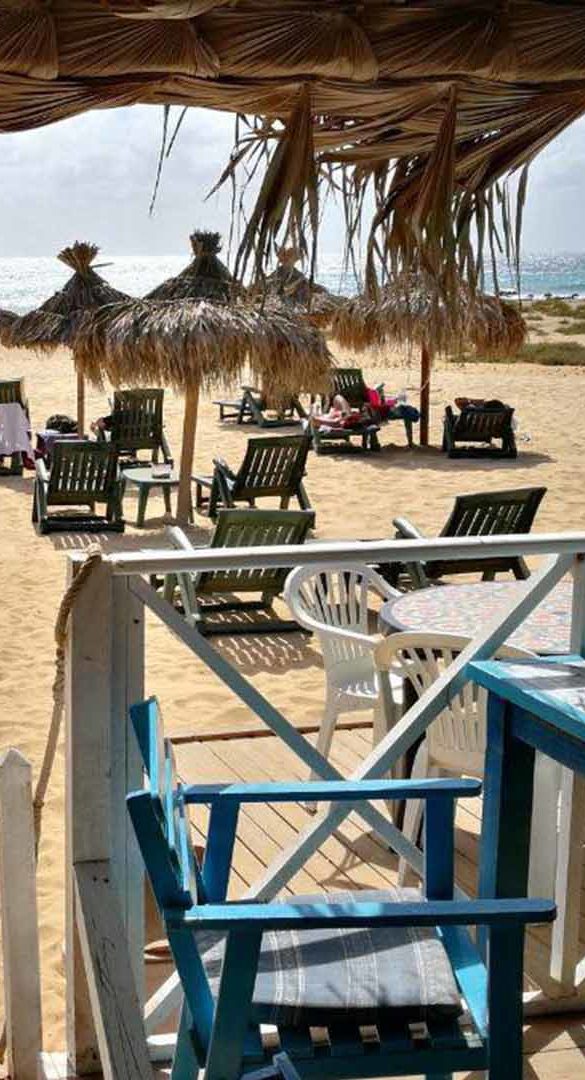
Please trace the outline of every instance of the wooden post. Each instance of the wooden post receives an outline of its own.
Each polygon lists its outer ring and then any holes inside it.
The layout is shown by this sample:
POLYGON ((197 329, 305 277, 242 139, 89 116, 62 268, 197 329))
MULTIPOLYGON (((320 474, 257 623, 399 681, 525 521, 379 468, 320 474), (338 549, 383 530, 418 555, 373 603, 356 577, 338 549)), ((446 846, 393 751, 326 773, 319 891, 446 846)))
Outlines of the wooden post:
POLYGON ((421 446, 429 446, 430 397, 430 385, 432 360, 431 354, 427 345, 424 342, 421 347, 420 397, 420 442, 421 446))
POLYGON ((42 1043, 39 940, 38 931, 34 829, 32 802, 31 766, 17 749, 10 749, 0 757, 0 896, 2 915, 5 1009, 7 1037, 8 1073, 15 1080, 36 1080, 39 1055, 42 1043))
MULTIPOLYGON (((585 777, 565 768, 562 772, 561 801, 555 897, 558 908, 558 914, 552 930, 551 975, 560 982, 564 992, 571 993, 575 990, 576 967, 580 954, 579 934, 580 908, 579 899, 583 875, 582 868, 582 848, 585 830, 585 777)), ((578 556, 573 563, 573 596, 571 630, 571 651, 585 657, 585 562, 582 556, 578 556)))
POLYGON ((113 580, 113 631, 111 724, 110 729, 111 751, 111 798, 112 866, 129 947, 135 982, 140 1000, 144 998, 144 871, 142 859, 126 807, 126 794, 141 788, 143 783, 143 767, 138 745, 129 718, 129 705, 144 699, 144 607, 129 588, 129 579, 125 577, 113 580))
POLYGON ((77 426, 78 434, 82 437, 85 433, 85 382, 83 374, 77 371, 77 426))
POLYGON ((192 384, 186 390, 181 453, 177 511, 177 519, 182 525, 188 522, 191 510, 191 476, 193 468, 193 464, 199 396, 199 384, 192 384))
MULTIPOLYGON (((77 598, 70 616, 67 656, 66 757, 66 1012, 68 1057, 74 1073, 79 1075, 100 1071, 98 1044, 77 928, 77 903, 75 893, 74 864, 109 859, 111 848, 110 808, 110 712, 112 693, 113 594, 111 567, 103 563, 95 569, 77 598)), ((73 574, 75 565, 72 560, 69 564, 69 581, 73 574)))

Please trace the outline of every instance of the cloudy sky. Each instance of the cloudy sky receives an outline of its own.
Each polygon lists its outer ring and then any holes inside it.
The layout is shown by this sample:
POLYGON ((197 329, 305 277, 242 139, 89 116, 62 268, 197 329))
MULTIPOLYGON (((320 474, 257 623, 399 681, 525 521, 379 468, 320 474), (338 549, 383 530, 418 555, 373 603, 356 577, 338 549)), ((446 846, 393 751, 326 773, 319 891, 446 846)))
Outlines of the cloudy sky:
MULTIPOLYGON (((171 158, 166 163, 155 213, 150 218, 148 210, 156 168, 163 112, 158 108, 139 106, 130 108, 89 113, 37 131, 0 136, 0 255, 49 255, 77 237, 95 240, 107 254, 179 254, 185 251, 188 233, 195 227, 217 228, 225 233, 228 227, 230 196, 227 190, 205 202, 205 197, 228 157, 232 139, 233 117, 194 109, 187 116, 171 158)), ((532 167, 524 232, 525 252, 585 251, 585 118, 566 132, 547 148, 532 167)), ((330 259, 340 251, 339 220, 332 211, 322 234, 321 252, 330 259)))

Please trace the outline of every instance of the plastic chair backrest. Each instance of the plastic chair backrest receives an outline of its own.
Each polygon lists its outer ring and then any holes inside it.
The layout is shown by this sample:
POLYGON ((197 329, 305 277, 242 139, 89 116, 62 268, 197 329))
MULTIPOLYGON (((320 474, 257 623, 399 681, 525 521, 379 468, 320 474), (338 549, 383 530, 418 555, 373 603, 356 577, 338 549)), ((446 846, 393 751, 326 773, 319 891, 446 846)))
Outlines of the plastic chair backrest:
POLYGON ((296 569, 289 576, 285 586, 284 597, 298 623, 316 634, 320 643, 326 670, 371 653, 371 643, 348 636, 332 634, 331 630, 345 630, 372 639, 372 628, 370 624, 371 603, 374 593, 378 598, 389 599, 397 594, 374 570, 362 565, 348 563, 340 565, 310 565, 296 569))
MULTIPOLYGON (((469 638, 453 634, 406 632, 389 635, 375 650, 374 662, 377 669, 409 681, 418 698, 431 687, 470 642, 469 638)), ((432 757, 447 761, 451 754, 465 755, 469 770, 473 774, 483 775, 483 761, 486 747, 487 691, 468 681, 429 725, 426 734, 432 757)), ((496 654, 496 658, 519 659, 532 658, 534 654, 512 646, 502 646, 496 654)))

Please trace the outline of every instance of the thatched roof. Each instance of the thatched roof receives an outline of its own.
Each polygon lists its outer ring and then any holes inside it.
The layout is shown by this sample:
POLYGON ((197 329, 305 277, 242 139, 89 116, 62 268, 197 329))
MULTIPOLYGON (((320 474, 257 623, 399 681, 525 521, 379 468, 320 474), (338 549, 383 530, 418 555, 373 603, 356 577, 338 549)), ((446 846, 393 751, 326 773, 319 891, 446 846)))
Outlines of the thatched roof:
POLYGON ((282 248, 277 252, 278 266, 255 291, 268 310, 273 310, 275 302, 292 316, 304 318, 319 328, 326 328, 330 322, 333 314, 344 299, 332 293, 322 285, 309 279, 296 265, 300 258, 299 251, 295 247, 282 248))
POLYGON ((370 270, 398 256, 408 266, 417 252, 438 272, 440 254, 455 267, 455 247, 468 252, 469 225, 473 219, 493 233, 488 193, 494 181, 533 157, 551 139, 585 111, 585 4, 580 0, 372 0, 348 4, 346 0, 106 0, 56 0, 52 2, 3 0, 0 10, 0 132, 41 126, 90 109, 142 102, 214 108, 259 118, 253 129, 245 128, 233 165, 244 165, 263 143, 272 149, 256 207, 244 235, 238 266, 267 258, 274 238, 317 229, 319 183, 332 181, 350 215, 364 209, 364 185, 370 178, 375 189, 375 213, 369 250, 370 270))
POLYGON ((6 329, 2 336, 3 343, 10 346, 32 348, 42 351, 52 351, 60 345, 71 346, 74 341, 76 325, 81 312, 128 299, 127 295, 109 285, 91 266, 99 252, 99 247, 85 242, 77 242, 58 253, 58 258, 74 271, 63 288, 54 294, 38 308, 14 320, 6 329))
POLYGON ((492 296, 470 290, 466 284, 459 282, 456 304, 446 301, 430 275, 421 275, 415 279, 404 277, 396 279, 382 291, 377 299, 358 297, 343 304, 334 315, 331 327, 331 336, 344 347, 359 350, 391 344, 424 344, 433 352, 443 353, 460 351, 471 346, 484 356, 511 356, 523 345, 527 332, 527 326, 516 305, 492 296))
POLYGON ((15 313, 7 309, 0 309, 0 344, 4 344, 6 341, 13 325, 19 316, 15 313))
POLYGON ((318 331, 280 313, 271 312, 269 318, 250 308, 201 300, 197 301, 136 301, 89 312, 80 325, 76 348, 78 366, 85 376, 98 385, 106 378, 115 385, 133 383, 173 385, 179 392, 197 384, 205 388, 232 385, 249 369, 270 400, 276 403, 292 392, 317 391, 326 388, 332 361, 325 342, 318 331))
POLYGON ((233 291, 233 279, 231 273, 218 256, 221 246, 221 238, 218 232, 195 231, 190 238, 193 253, 193 257, 187 267, 179 274, 167 280, 148 293, 145 299, 159 301, 205 299, 227 301, 233 291))

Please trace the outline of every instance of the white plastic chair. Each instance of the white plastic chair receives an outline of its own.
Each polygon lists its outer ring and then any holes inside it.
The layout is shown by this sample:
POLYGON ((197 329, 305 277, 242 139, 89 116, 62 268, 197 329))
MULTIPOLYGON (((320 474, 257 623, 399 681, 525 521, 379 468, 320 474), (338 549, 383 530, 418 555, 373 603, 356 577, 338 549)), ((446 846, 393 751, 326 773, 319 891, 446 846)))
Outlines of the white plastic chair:
POLYGON ((316 747, 324 756, 328 756, 337 719, 340 713, 374 708, 373 745, 377 743, 396 722, 402 701, 402 680, 398 678, 387 681, 384 688, 384 709, 379 702, 379 682, 373 660, 374 651, 380 640, 380 635, 372 634, 370 624, 373 594, 384 600, 393 599, 398 594, 378 573, 361 565, 348 563, 341 565, 310 565, 293 570, 285 582, 284 597, 296 621, 315 634, 321 647, 326 675, 326 702, 316 747))
MULTIPOLYGON (((487 691, 468 681, 430 724, 414 758, 411 774, 413 779, 445 773, 483 778, 487 733, 487 691)), ((408 680, 419 698, 436 681, 469 643, 470 638, 444 633, 407 632, 392 634, 377 645, 373 659, 382 684, 386 673, 393 682, 397 678, 408 680)), ((544 889, 537 895, 552 895, 555 869, 556 827, 560 772, 541 755, 536 755, 535 792, 532 832, 535 842, 531 849, 538 858, 531 863, 530 890, 533 896, 537 888, 544 889)), ((409 800, 406 805, 403 828, 406 837, 416 844, 419 834, 423 809, 421 801, 409 800)), ((502 646, 495 656, 500 659, 531 659, 535 654, 512 646, 502 646)), ((407 867, 406 859, 401 858, 399 864, 399 882, 403 885, 407 867)))

